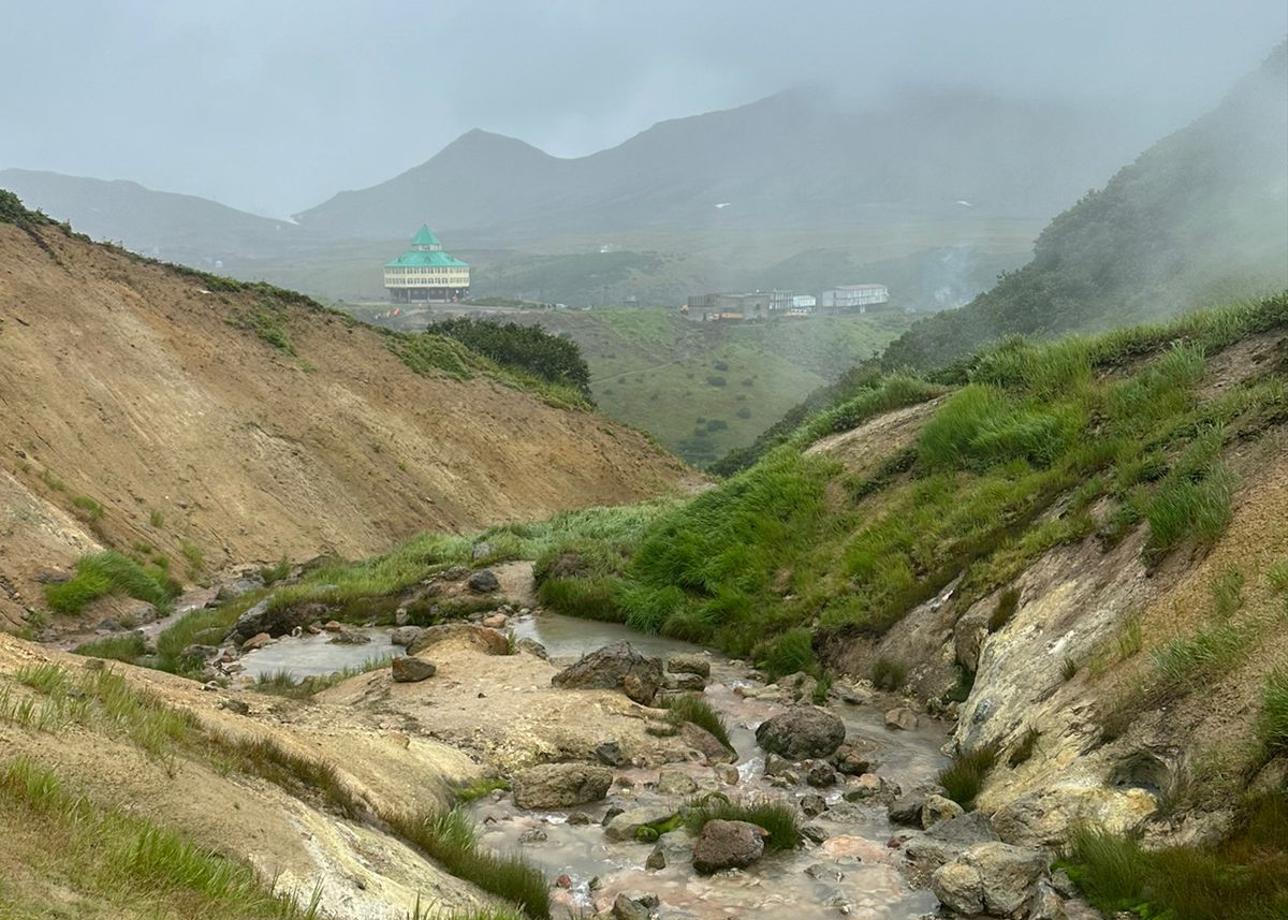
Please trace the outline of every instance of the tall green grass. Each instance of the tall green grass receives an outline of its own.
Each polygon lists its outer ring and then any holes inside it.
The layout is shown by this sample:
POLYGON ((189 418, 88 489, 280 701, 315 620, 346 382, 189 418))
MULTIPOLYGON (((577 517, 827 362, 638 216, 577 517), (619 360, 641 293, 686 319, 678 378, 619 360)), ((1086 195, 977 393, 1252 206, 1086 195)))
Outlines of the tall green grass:
POLYGON ((459 808, 437 815, 390 815, 385 818, 397 835, 416 846, 454 875, 472 882, 484 890, 516 905, 532 920, 547 920, 552 915, 548 882, 540 871, 518 857, 497 855, 486 850, 478 842, 474 829, 467 816, 459 808))
POLYGON ((76 614, 93 601, 105 596, 120 594, 151 603, 159 609, 167 609, 171 601, 179 592, 179 586, 161 569, 152 565, 144 565, 119 552, 109 550, 81 557, 77 562, 73 576, 67 582, 47 585, 45 589, 45 599, 51 609, 64 614, 76 614))
POLYGON ((993 744, 984 744, 968 751, 960 751, 954 755, 952 762, 939 773, 938 782, 945 788, 947 796, 967 810, 971 809, 989 773, 997 763, 999 748, 993 744))
POLYGON ((67 789, 57 775, 26 758, 16 758, 0 769, 0 825, 7 819, 45 827, 48 842, 34 860, 49 868, 75 893, 104 904, 133 907, 167 916, 195 911, 198 915, 236 917, 248 920, 312 920, 321 916, 318 891, 303 905, 257 877, 249 865, 202 847, 184 834, 131 814, 98 805, 89 798, 67 789))
POLYGON ((800 812, 795 806, 785 800, 754 796, 732 801, 718 792, 694 801, 686 812, 685 825, 696 835, 710 820, 742 821, 757 825, 769 833, 764 842, 767 849, 789 851, 799 846, 802 841, 800 812))
POLYGON ((669 718, 675 722, 690 722, 705 730, 718 739, 724 747, 732 752, 733 748, 725 721, 715 708, 698 694, 687 694, 671 700, 666 704, 669 718))

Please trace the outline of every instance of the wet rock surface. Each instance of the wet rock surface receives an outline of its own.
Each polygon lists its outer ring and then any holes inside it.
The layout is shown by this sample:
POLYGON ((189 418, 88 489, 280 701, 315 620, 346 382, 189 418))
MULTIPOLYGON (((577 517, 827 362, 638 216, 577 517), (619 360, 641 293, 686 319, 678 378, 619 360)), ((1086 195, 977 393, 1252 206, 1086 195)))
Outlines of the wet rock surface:
POLYGON ((774 716, 762 723, 756 730, 756 740, 763 749, 791 760, 801 760, 809 758, 826 758, 835 753, 845 739, 846 729, 842 719, 830 712, 816 707, 809 706, 794 708, 774 716))
POLYGON ((698 872, 709 873, 730 868, 745 868, 760 858, 764 852, 764 842, 767 832, 759 826, 745 821, 710 820, 704 825, 693 848, 693 865, 698 872))
POLYGON ((558 808, 585 804, 603 799, 613 780, 611 771, 603 767, 577 763, 551 764, 535 767, 516 775, 512 781, 515 803, 524 808, 558 808))

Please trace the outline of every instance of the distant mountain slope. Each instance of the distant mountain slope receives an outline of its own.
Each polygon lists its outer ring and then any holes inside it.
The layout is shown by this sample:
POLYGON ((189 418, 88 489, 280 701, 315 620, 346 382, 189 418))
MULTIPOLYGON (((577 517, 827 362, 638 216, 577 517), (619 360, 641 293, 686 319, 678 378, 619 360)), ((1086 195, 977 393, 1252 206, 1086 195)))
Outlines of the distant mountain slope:
POLYGON ((668 490, 691 474, 645 437, 589 411, 559 409, 483 370, 470 371, 457 352, 432 340, 406 364, 389 348, 399 340, 322 309, 301 296, 261 286, 244 286, 139 259, 31 219, 0 193, 0 506, 12 512, 0 516, 0 622, 23 615, 20 597, 39 598, 35 574, 100 546, 166 555, 177 574, 196 557, 215 569, 231 561, 304 559, 325 551, 353 556, 379 551, 422 528, 471 529, 497 521, 536 518, 567 508, 632 501, 668 490))
POLYGON ((905 93, 860 110, 807 91, 790 91, 737 108, 659 123, 616 147, 581 158, 557 159, 521 141, 475 129, 423 164, 372 188, 342 193, 296 217, 303 226, 322 235, 391 238, 429 216, 437 228, 451 232, 523 234, 604 232, 646 228, 704 229, 842 225, 914 215, 950 215, 974 208, 979 216, 1045 217, 1070 197, 1100 181, 1130 151, 1146 141, 1149 127, 1111 114, 1056 104, 1020 103, 967 92, 905 93))
POLYGON ((134 251, 157 258, 197 265, 207 265, 232 256, 247 256, 281 248, 288 238, 301 236, 289 221, 274 220, 243 212, 201 197, 153 190, 131 181, 97 179, 64 175, 53 172, 7 169, 0 171, 0 187, 13 191, 30 206, 41 210, 60 221, 67 221, 95 239, 118 242, 134 251))
POLYGON ((1288 288, 1288 44, 1281 44, 1259 69, 1240 82, 1216 109, 1148 149, 1135 162, 1119 171, 1101 191, 1093 192, 1055 219, 1038 238, 1032 261, 962 309, 925 319, 888 348, 884 361, 887 366, 933 367, 967 354, 986 341, 1014 333, 1043 337, 1147 321, 1208 303, 1288 288))

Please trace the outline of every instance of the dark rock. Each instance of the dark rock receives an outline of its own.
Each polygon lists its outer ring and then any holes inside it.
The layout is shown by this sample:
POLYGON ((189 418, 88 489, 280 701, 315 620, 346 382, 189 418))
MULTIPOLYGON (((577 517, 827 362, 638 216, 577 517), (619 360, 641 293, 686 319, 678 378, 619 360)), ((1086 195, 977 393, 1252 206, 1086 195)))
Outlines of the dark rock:
POLYGON ((662 683, 662 666, 660 660, 638 654, 627 642, 620 642, 599 649, 584 656, 577 662, 552 677, 553 686, 569 689, 620 689, 633 701, 646 705, 651 703, 662 683))
POLYGON ((491 569, 482 569, 470 575, 467 581, 468 588, 473 592, 479 594, 489 594, 498 591, 500 587, 499 579, 491 569))
POLYGON ((709 873, 729 868, 744 868, 759 859, 764 851, 764 839, 767 833, 762 827, 746 822, 715 819, 707 822, 703 827, 693 848, 693 863, 696 870, 702 873, 709 873))
POLYGON ((756 730, 757 743, 765 750, 793 760, 830 757, 845 739, 845 726, 841 719, 828 711, 814 707, 803 706, 790 709, 763 722, 756 730))
POLYGON ((420 682, 434 676, 436 672, 436 665, 429 661, 412 656, 400 656, 393 659, 391 665, 391 672, 392 678, 395 682, 406 683, 420 682))
POLYGON ((522 833, 518 839, 521 844, 530 844, 548 841, 548 834, 543 828, 530 828, 522 833))
POLYGON ((620 767, 626 765, 627 759, 619 743, 615 740, 601 742, 594 750, 594 754, 599 761, 607 766, 620 767))
POLYGON ((230 637, 239 644, 260 633, 266 633, 274 637, 288 634, 297 626, 306 626, 316 618, 316 611, 312 605, 291 606, 269 610, 269 600, 265 599, 246 610, 238 619, 230 632, 230 637))
POLYGON ((801 829, 802 836, 813 843, 820 844, 827 840, 830 836, 826 830, 817 824, 806 824, 801 829))
POLYGON ((660 845, 656 845, 650 853, 645 862, 645 868, 651 870, 658 870, 666 868, 667 862, 664 848, 660 845))
POLYGON ((888 818, 893 824, 911 827, 921 827, 921 812, 925 801, 925 796, 914 792, 891 801, 887 811, 888 818))
POLYGON ((680 739, 690 747, 702 754, 705 762, 709 764, 720 763, 729 763, 736 760, 736 755, 726 747, 712 734, 694 723, 685 722, 680 725, 679 734, 680 739))
POLYGON ((533 655, 543 660, 548 660, 549 656, 547 651, 544 645, 535 639, 526 637, 518 640, 516 647, 520 650, 533 655))
POLYGON ((588 826, 591 822, 591 816, 582 811, 574 811, 569 814, 567 818, 567 823, 571 826, 588 826))
POLYGON ((818 788, 823 788, 833 785, 836 781, 836 772, 832 766, 825 761, 814 761, 808 764, 805 775, 806 781, 809 785, 818 788))
POLYGON ((605 767, 578 763, 539 765, 517 774, 513 779, 514 800, 519 807, 532 809, 563 808, 584 804, 604 798, 612 782, 612 772, 605 767))
POLYGON ((820 795, 814 794, 810 794, 802 797, 799 804, 802 812, 809 817, 816 817, 824 812, 827 808, 826 800, 820 795))
MULTIPOLYGON (((611 914, 612 920, 649 920, 652 916, 652 910, 650 905, 646 904, 644 900, 622 892, 617 895, 613 903, 611 914)), ((652 906, 656 906, 656 898, 652 906)))

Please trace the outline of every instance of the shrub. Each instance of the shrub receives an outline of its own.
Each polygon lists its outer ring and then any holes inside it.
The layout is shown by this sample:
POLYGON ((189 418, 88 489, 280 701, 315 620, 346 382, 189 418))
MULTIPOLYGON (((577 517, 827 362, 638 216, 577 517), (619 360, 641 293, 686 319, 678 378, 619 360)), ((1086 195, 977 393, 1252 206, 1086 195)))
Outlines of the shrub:
POLYGON ((91 497, 83 495, 77 495, 72 500, 73 506, 83 513, 84 517, 92 523, 101 519, 104 513, 104 508, 100 503, 91 497))
POLYGON ((754 797, 732 801, 717 793, 705 797, 691 804, 685 820, 690 831, 697 835, 709 820, 742 821, 757 825, 768 832, 765 842, 766 849, 790 851, 799 846, 802 840, 800 811, 790 803, 777 799, 754 797))
POLYGON ((961 751, 954 756, 951 763, 938 774, 938 781, 945 789, 948 797, 968 810, 972 808, 988 774, 996 763, 999 749, 993 744, 984 744, 970 751, 961 751))
POLYGON ((675 698, 666 703, 668 718, 675 723, 690 722, 705 730, 715 737, 729 750, 733 750, 727 727, 722 716, 700 695, 693 693, 675 698))
POLYGON ((883 656, 877 658, 872 669, 872 682, 879 689, 893 692, 899 690, 905 682, 908 670, 906 664, 883 656))
POLYGON ((577 345, 571 340, 549 333, 535 325, 522 325, 512 322, 503 323, 462 317, 436 323, 432 328, 434 334, 454 339, 499 364, 524 371, 552 383, 570 386, 586 397, 590 397, 590 371, 577 345))
POLYGON ((122 594, 150 603, 163 610, 179 592, 178 586, 156 567, 145 566, 118 552, 110 550, 81 557, 77 562, 73 577, 66 582, 47 585, 45 589, 46 602, 55 611, 67 614, 77 614, 88 604, 101 597, 114 594, 122 594))
POLYGON ((1221 573, 1210 585, 1210 589, 1213 599, 1216 615, 1227 619, 1243 605, 1243 599, 1242 592, 1245 581, 1243 574, 1236 569, 1230 568, 1221 573))

